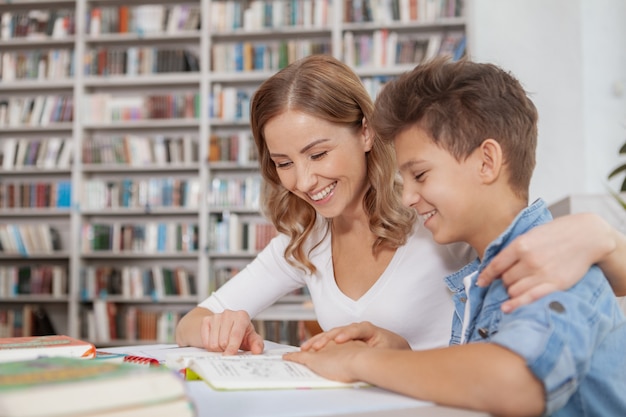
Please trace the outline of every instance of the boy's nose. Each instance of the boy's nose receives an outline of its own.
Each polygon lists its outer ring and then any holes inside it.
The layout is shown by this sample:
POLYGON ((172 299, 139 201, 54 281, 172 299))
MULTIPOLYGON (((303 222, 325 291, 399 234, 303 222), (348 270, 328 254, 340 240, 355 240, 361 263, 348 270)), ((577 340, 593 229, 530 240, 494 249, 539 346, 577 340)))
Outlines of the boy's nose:
POLYGON ((412 190, 410 186, 407 186, 406 183, 403 187, 402 194, 402 202, 404 206, 410 207, 414 206, 421 200, 421 196, 420 195, 416 190, 412 190))

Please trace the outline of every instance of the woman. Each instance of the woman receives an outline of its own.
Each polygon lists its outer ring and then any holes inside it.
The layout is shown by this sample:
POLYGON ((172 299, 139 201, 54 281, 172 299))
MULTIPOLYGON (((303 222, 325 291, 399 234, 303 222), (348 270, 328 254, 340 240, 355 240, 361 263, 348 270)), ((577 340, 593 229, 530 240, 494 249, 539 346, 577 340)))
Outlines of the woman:
MULTIPOLYGON (((370 344, 401 348, 423 349, 448 345, 453 307, 442 278, 466 263, 471 255, 467 246, 438 246, 424 229, 416 226, 413 212, 401 206, 393 149, 377 139, 368 124, 373 111, 373 103, 358 77, 348 66, 329 56, 313 55, 291 64, 264 82, 255 93, 251 105, 251 125, 259 155, 264 185, 263 210, 280 234, 240 273, 183 317, 177 327, 176 338, 178 345, 203 347, 208 350, 234 354, 240 349, 261 353, 264 342, 252 325, 251 318, 291 291, 308 286, 319 324, 326 331, 353 323, 362 323, 340 337, 361 338, 370 344)), ((503 269, 496 273, 523 286, 530 281, 524 277, 537 275, 540 279, 522 292, 518 299, 523 302, 546 291, 543 281, 558 274, 558 268, 543 271, 543 265, 534 265, 534 259, 541 256, 579 259, 585 270, 592 262, 604 262, 617 282, 626 282, 625 270, 614 266, 621 258, 614 253, 619 240, 619 254, 626 254, 623 236, 612 230, 596 215, 582 223, 576 218, 563 219, 524 239, 524 249, 502 261, 503 269), (563 254, 559 248, 563 245, 571 245, 572 235, 582 243, 563 254), (535 242, 551 242, 534 250, 535 242)), ((572 271, 564 284, 558 278, 553 285, 571 285, 583 272, 572 271)))

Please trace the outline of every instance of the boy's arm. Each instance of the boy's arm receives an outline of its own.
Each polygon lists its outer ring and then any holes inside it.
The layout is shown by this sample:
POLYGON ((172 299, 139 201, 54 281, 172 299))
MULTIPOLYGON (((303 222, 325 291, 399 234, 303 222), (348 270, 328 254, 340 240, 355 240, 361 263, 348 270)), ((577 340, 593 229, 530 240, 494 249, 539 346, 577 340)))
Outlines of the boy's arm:
POLYGON ((494 344, 477 343, 423 351, 403 351, 367 347, 359 342, 349 342, 339 345, 331 344, 317 352, 299 352, 286 355, 285 359, 303 363, 321 375, 343 381, 364 381, 397 392, 423 400, 449 406, 479 410, 502 416, 523 416, 540 415, 543 411, 545 402, 543 385, 529 370, 523 358, 503 347, 494 344))

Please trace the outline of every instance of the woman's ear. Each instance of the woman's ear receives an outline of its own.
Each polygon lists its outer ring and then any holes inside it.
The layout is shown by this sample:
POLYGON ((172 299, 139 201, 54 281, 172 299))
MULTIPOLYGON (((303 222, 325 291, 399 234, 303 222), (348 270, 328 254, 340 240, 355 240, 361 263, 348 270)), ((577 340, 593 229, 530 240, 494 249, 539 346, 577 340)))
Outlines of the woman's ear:
POLYGON ((361 134, 363 138, 364 142, 365 152, 369 152, 372 149, 374 141, 374 133, 372 130, 369 126, 367 119, 364 116, 362 120, 361 130, 361 134))
POLYGON ((498 179, 501 174, 502 168, 504 163, 502 149, 500 145, 496 140, 490 138, 484 140, 477 151, 478 151, 481 159, 481 164, 480 175, 484 183, 490 184, 491 183, 498 179))

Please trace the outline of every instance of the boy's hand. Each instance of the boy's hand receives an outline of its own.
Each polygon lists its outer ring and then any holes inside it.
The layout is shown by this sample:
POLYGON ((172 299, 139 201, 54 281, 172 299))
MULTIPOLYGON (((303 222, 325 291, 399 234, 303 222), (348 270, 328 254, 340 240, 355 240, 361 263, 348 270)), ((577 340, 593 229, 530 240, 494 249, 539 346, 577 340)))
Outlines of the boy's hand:
POLYGON ((356 382, 351 369, 356 354, 367 347, 364 342, 356 341, 351 341, 341 344, 337 344, 331 341, 324 346, 321 350, 315 351, 303 351, 287 353, 283 355, 283 359, 302 364, 306 366, 316 373, 326 378, 342 382, 356 382))
POLYGON ((368 347, 377 347, 401 349, 410 349, 408 342, 400 336, 392 332, 376 326, 369 322, 354 323, 346 326, 338 327, 314 336, 301 345, 301 351, 316 351, 325 347, 328 343, 333 342, 339 344, 355 340, 363 341, 368 347))

